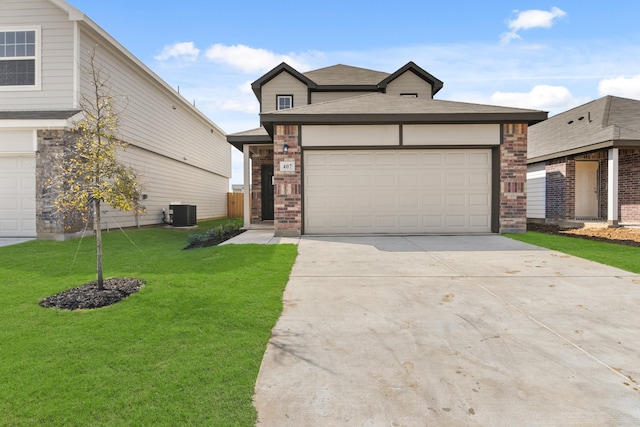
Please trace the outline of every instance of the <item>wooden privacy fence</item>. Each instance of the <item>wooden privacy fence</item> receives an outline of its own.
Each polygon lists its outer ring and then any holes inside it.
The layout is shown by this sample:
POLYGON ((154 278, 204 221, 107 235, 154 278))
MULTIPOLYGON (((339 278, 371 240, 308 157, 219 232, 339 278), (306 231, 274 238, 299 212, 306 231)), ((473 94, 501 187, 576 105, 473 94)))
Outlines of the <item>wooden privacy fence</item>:
POLYGON ((244 193, 227 193, 227 218, 242 218, 244 214, 244 208, 243 204, 244 200, 244 193))

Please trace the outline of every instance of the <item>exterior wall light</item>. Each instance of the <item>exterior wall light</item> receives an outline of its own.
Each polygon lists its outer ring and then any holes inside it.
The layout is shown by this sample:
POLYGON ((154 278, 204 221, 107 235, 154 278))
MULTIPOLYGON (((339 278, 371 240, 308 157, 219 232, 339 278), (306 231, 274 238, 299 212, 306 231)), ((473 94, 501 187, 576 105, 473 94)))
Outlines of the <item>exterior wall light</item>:
POLYGON ((286 154, 288 152, 289 148, 288 144, 284 144, 283 148, 283 152, 286 154))

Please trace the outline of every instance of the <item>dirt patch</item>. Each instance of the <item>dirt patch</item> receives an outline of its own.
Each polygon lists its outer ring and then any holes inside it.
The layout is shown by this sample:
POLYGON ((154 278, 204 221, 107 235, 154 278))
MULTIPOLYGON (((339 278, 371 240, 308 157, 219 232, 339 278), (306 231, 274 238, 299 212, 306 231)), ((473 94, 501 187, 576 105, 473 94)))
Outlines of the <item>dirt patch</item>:
POLYGON ((573 237, 606 242, 622 244, 633 246, 640 246, 640 229, 624 227, 612 228, 562 228, 556 225, 548 224, 535 224, 531 223, 527 225, 528 230, 551 234, 563 235, 573 237))

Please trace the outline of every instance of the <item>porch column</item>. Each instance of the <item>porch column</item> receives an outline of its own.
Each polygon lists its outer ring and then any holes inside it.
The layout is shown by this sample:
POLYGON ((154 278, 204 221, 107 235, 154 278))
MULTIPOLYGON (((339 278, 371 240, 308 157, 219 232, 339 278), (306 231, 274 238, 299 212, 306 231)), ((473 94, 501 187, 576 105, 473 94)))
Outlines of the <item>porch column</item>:
POLYGON ((250 146, 246 143, 243 147, 243 156, 244 164, 243 171, 244 175, 243 192, 243 205, 244 227, 247 229, 251 227, 251 191, 250 184, 251 186, 250 178, 251 174, 250 157, 250 146))
POLYGON ((612 227, 617 227, 619 222, 618 209, 618 180, 619 158, 619 148, 612 148, 608 150, 608 219, 608 225, 612 227))

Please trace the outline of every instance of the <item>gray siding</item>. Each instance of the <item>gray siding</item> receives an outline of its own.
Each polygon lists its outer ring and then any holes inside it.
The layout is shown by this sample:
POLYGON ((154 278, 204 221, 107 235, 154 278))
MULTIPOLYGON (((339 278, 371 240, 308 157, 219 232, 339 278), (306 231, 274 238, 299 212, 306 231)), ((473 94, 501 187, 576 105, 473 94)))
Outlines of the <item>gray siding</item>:
POLYGON ((267 112, 276 110, 276 95, 293 95, 293 107, 297 107, 308 104, 308 93, 306 85, 286 72, 282 72, 262 86, 261 112, 267 112))
MULTIPOLYGON (((159 154, 175 161, 196 167, 228 179, 231 172, 231 147, 226 141, 226 137, 217 127, 195 113, 193 109, 176 93, 168 90, 118 51, 110 47, 106 41, 91 35, 88 30, 81 30, 80 56, 81 70, 89 65, 89 53, 97 45, 96 62, 108 77, 113 96, 118 98, 117 107, 122 110, 120 115, 122 139, 130 144, 159 154)), ((88 93, 91 87, 85 72, 81 72, 81 93, 88 93)), ((176 175, 173 179, 187 179, 176 175)))
MULTIPOLYGON (((121 160, 132 166, 138 171, 145 189, 144 193, 148 197, 141 202, 146 206, 147 212, 139 217, 138 224, 143 225, 157 224, 162 222, 162 208, 168 209, 171 202, 179 202, 186 204, 195 205, 198 219, 226 217, 226 194, 228 190, 228 179, 211 172, 189 166, 185 164, 129 145, 126 151, 120 155, 121 160)), ((136 217, 131 213, 107 208, 107 214, 102 217, 106 220, 104 226, 111 228, 136 226, 136 217)))
POLYGON ((74 63, 73 59, 74 33, 74 23, 69 21, 67 14, 47 0, 0 0, 0 30, 9 27, 26 27, 41 26, 40 41, 41 59, 40 63, 41 77, 41 90, 25 89, 14 89, 8 90, 4 88, 0 91, 0 110, 20 110, 70 109, 74 107, 73 91, 74 63))

